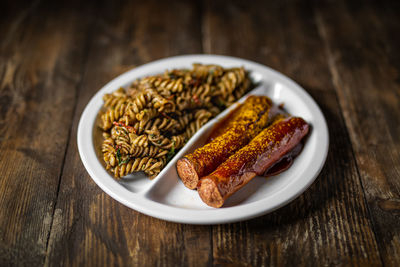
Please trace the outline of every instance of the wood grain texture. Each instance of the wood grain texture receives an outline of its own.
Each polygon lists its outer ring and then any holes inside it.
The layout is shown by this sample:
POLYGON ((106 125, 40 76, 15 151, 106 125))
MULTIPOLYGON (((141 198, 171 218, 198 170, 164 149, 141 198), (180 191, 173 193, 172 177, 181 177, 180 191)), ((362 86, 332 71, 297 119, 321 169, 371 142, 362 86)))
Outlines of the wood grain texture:
POLYGON ((63 12, 63 18, 59 17, 62 6, 45 6, 40 3, 34 2, 26 6, 10 6, 10 12, 1 20, 0 75, 0 174, 0 266, 18 265, 35 266, 43 264, 52 220, 55 201, 71 125, 77 86, 80 82, 85 48, 77 44, 85 42, 88 23, 84 20, 77 22, 70 12, 63 12), (59 31, 63 24, 63 32, 59 31))
POLYGON ((400 89, 400 35, 399 2, 335 1, 182 1, 69 1, 65 3, 38 0, 27 4, 16 1, 0 2, 0 140, 0 266, 265 266, 400 266, 400 261, 400 167, 400 89), (273 213, 245 222, 213 226, 198 226, 170 223, 146 216, 123 206, 103 192, 91 179, 82 164, 77 151, 76 134, 79 118, 90 98, 108 81, 131 68, 156 59, 176 55, 202 52, 237 56, 265 64, 289 76, 305 88, 318 103, 327 119, 330 133, 330 148, 326 164, 315 183, 295 201, 273 213))
POLYGON ((325 57, 324 44, 320 37, 314 18, 313 11, 301 2, 288 5, 260 2, 251 6, 236 1, 226 8, 220 3, 209 1, 206 10, 206 35, 207 53, 222 53, 256 60, 282 72, 300 83, 316 100, 321 107, 327 119, 330 132, 330 149, 326 165, 314 185, 295 201, 286 207, 272 214, 246 222, 219 226, 213 229, 214 264, 234 264, 256 266, 307 266, 313 263, 324 266, 337 265, 380 265, 381 261, 368 213, 364 200, 364 196, 350 142, 342 116, 325 57))
POLYGON ((147 266, 205 265, 210 261, 211 249, 210 226, 191 226, 166 222, 146 216, 123 206, 104 193, 91 179, 84 168, 78 154, 76 144, 76 130, 81 113, 91 97, 108 81, 127 69, 159 58, 180 54, 201 52, 201 31, 197 23, 200 19, 196 4, 182 1, 167 3, 156 1, 149 1, 144 5, 140 1, 136 2, 116 3, 110 2, 96 10, 97 16, 88 60, 76 110, 62 178, 48 250, 46 265, 87 266, 122 266, 126 265, 147 266))
POLYGON ((350 130, 350 135, 372 219, 382 257, 385 264, 393 266, 400 266, 400 223, 399 219, 400 201, 400 156, 399 152, 400 144, 400 119, 398 115, 400 110, 399 55, 398 50, 400 41, 397 33, 400 31, 399 16, 400 4, 393 2, 388 2, 381 6, 364 5, 360 3, 327 5, 316 8, 318 28, 323 38, 330 70, 334 79, 335 86, 347 126, 350 130))

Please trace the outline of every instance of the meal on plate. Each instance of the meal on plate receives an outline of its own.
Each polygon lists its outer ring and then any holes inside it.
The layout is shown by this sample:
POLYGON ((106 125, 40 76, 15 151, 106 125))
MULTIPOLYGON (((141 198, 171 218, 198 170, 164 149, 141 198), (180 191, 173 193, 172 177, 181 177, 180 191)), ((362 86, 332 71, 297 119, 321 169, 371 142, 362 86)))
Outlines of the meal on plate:
POLYGON ((257 175, 270 176, 285 170, 290 166, 295 156, 300 153, 302 146, 301 140, 307 135, 310 126, 301 118, 291 116, 285 113, 266 96, 250 96, 235 112, 224 126, 224 131, 218 130, 218 134, 209 143, 180 159, 177 163, 178 174, 185 186, 191 189, 197 189, 201 198, 207 205, 218 208, 222 206, 227 198, 245 185, 257 175))
MULTIPOLYGON (((103 96, 104 104, 99 114, 101 119, 99 127, 103 130, 103 142, 101 147, 106 168, 118 179, 132 173, 142 171, 153 179, 176 153, 205 123, 235 102, 251 89, 252 85, 249 74, 243 67, 225 68, 218 65, 193 64, 192 69, 178 69, 168 70, 163 73, 137 79, 127 88, 121 88, 103 96)), ((215 126, 205 145, 179 159, 176 165, 178 175, 186 187, 197 190, 202 200, 209 206, 218 208, 222 206, 227 198, 244 186, 256 176, 271 176, 286 170, 301 151, 303 138, 308 134, 309 126, 302 118, 291 116, 266 96, 250 95, 227 116, 215 126)))
MULTIPOLYGON (((205 123, 231 105, 251 89, 252 84, 247 71, 243 67, 225 68, 218 65, 211 65, 193 64, 192 69, 174 69, 161 74, 145 77, 134 81, 129 88, 121 88, 112 93, 103 95, 104 105, 100 112, 101 122, 99 126, 103 131, 102 153, 107 170, 111 171, 116 178, 120 178, 134 172, 141 171, 147 174, 150 178, 154 178, 174 155, 205 123)), ((252 128, 251 132, 260 131, 265 123, 271 100, 264 98, 251 100, 249 114, 239 116, 244 120, 251 121, 250 117, 261 111, 265 113, 252 128)), ((256 135, 248 133, 241 143, 243 145, 256 135)))

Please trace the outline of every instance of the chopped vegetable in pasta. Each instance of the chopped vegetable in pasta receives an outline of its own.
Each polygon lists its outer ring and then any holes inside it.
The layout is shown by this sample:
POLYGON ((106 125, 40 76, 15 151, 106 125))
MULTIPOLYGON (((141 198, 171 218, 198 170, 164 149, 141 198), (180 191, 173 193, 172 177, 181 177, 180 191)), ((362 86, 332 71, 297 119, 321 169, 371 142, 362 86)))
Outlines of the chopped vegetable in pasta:
POLYGON ((150 178, 154 178, 185 143, 208 121, 249 91, 251 84, 248 74, 243 67, 237 68, 226 68, 216 65, 193 64, 193 69, 175 69, 162 74, 145 77, 134 81, 129 88, 120 88, 112 93, 103 95, 104 104, 101 113, 101 126, 104 138, 102 146, 103 158, 106 164, 106 168, 112 172, 117 179, 137 171, 144 171, 150 178))

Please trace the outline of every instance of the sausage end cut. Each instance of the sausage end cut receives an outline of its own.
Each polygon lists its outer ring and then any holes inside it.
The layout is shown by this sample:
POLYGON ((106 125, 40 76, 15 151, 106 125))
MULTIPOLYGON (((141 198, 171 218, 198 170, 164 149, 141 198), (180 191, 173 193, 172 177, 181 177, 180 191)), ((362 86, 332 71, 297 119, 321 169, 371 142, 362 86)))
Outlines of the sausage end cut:
POLYGON ((185 186, 189 188, 190 189, 195 189, 197 186, 199 179, 199 177, 192 163, 186 158, 183 158, 177 161, 177 170, 178 174, 185 186))
POLYGON ((202 200, 208 205, 215 208, 220 208, 224 203, 224 199, 219 190, 218 191, 218 186, 216 185, 215 180, 212 176, 208 176, 204 178, 206 179, 202 179, 198 189, 199 194, 202 200))

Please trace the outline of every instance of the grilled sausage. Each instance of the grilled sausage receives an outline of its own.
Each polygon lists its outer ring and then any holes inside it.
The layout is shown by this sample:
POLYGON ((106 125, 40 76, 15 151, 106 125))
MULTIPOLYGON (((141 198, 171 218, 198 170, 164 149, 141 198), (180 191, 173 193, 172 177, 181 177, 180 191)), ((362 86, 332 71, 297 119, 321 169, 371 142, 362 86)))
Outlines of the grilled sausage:
POLYGON ((227 198, 246 184, 257 175, 262 175, 285 155, 298 145, 303 137, 306 136, 309 130, 309 126, 302 118, 296 117, 290 117, 290 118, 278 120, 269 127, 265 129, 248 144, 230 157, 208 176, 204 177, 199 181, 198 188, 198 192, 201 198, 207 205, 218 208, 222 206, 227 198))
POLYGON ((200 178, 209 174, 213 171, 232 154, 244 146, 262 130, 267 124, 269 120, 269 113, 272 103, 268 97, 262 96, 249 96, 239 110, 239 115, 235 116, 235 120, 227 131, 216 138, 211 142, 180 159, 177 163, 177 170, 179 175, 185 186, 191 189, 195 189, 200 178))

